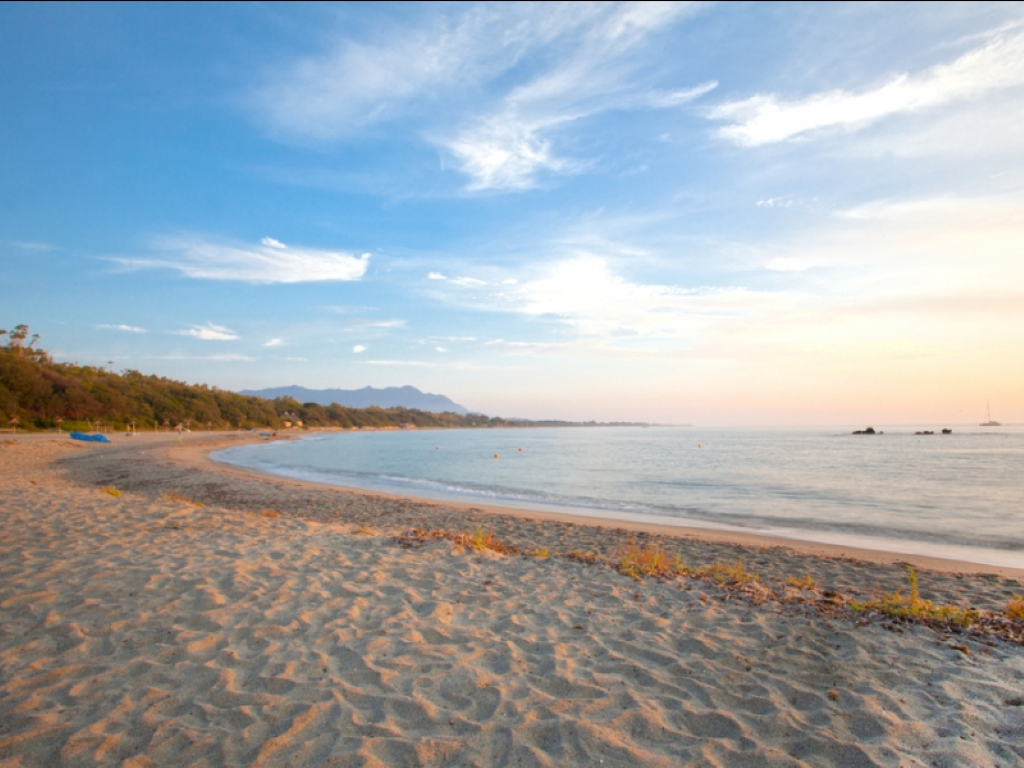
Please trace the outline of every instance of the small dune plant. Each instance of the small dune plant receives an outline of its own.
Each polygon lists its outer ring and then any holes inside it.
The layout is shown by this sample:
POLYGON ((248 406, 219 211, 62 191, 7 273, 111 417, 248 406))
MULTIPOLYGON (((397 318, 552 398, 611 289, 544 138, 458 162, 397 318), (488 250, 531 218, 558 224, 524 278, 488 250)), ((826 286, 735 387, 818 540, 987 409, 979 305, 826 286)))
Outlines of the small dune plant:
POLYGON ((1008 601, 1004 613, 1009 620, 1018 621, 1024 622, 1024 597, 1016 595, 1008 601))
POLYGON ((974 623, 981 616, 977 610, 958 606, 934 604, 931 600, 920 598, 917 571, 908 565, 907 574, 909 593, 905 594, 901 591, 885 593, 880 597, 863 603, 851 602, 851 608, 856 611, 874 610, 894 618, 927 620, 967 627, 974 623))
POLYGON ((545 547, 541 547, 533 550, 527 553, 529 557, 532 557, 545 559, 550 557, 550 553, 549 549, 545 547))
POLYGON ((461 533, 450 537, 453 541, 461 546, 481 552, 487 550, 505 555, 516 554, 518 550, 502 543, 495 536, 492 531, 485 530, 481 523, 472 534, 461 533))
POLYGON ((113 497, 117 498, 121 498, 121 491, 112 486, 105 486, 101 488, 103 492, 108 494, 113 497))
POLYGON ((747 570, 741 558, 734 563, 727 564, 720 561, 694 569, 691 574, 700 578, 707 578, 720 584, 741 584, 760 580, 759 576, 747 570))
POLYGON ((639 580, 644 577, 658 577, 665 578, 685 574, 689 572, 682 557, 678 555, 674 558, 659 544, 654 542, 641 546, 632 540, 618 553, 617 570, 622 574, 639 580))
POLYGON ((810 574, 806 574, 804 578, 800 579, 791 576, 787 578, 787 585, 804 590, 812 590, 816 589, 817 585, 816 581, 812 578, 810 574))

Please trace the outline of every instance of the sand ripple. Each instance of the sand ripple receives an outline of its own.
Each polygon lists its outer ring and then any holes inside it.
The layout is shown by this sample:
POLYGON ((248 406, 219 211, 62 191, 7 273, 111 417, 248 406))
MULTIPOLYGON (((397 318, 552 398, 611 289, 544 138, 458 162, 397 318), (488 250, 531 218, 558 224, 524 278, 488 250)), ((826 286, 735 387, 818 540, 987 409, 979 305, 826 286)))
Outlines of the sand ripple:
POLYGON ((1024 765, 1024 655, 1018 646, 973 644, 970 657, 952 649, 929 628, 912 628, 901 634, 812 615, 798 607, 732 601, 700 583, 636 583, 613 572, 571 562, 468 554, 441 540, 407 551, 385 536, 364 536, 352 527, 158 499, 130 492, 117 499, 44 469, 59 447, 1 451, 3 528, 0 532, 0 766, 81 765, 537 765, 674 766, 687 763, 725 766, 1024 765))

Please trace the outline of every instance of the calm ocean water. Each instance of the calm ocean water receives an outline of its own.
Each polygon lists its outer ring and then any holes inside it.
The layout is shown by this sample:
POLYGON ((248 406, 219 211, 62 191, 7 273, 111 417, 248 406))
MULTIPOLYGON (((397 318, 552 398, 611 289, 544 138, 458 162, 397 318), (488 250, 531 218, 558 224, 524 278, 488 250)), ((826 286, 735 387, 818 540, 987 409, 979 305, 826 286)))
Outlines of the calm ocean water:
POLYGON ((445 499, 580 513, 624 520, 644 520, 733 529, 881 549, 1024 567, 1024 428, 955 427, 952 435, 914 436, 915 427, 879 427, 885 435, 853 436, 850 429, 712 429, 681 427, 623 428, 574 428, 332 433, 293 441, 246 446, 217 453, 215 459, 276 474, 331 484, 445 499))

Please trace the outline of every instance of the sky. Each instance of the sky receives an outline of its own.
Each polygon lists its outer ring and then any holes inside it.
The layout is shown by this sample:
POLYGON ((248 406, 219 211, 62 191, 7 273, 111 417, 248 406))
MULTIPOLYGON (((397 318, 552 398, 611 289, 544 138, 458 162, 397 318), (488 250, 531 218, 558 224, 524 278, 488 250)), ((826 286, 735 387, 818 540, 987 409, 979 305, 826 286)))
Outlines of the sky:
POLYGON ((57 360, 151 373, 236 390, 295 384, 316 388, 413 385, 493 416, 720 425, 977 424, 987 411, 1002 422, 1024 422, 1024 9, 1021 4, 265 4, 3 4, 0 20, 0 328, 26 323, 57 360))

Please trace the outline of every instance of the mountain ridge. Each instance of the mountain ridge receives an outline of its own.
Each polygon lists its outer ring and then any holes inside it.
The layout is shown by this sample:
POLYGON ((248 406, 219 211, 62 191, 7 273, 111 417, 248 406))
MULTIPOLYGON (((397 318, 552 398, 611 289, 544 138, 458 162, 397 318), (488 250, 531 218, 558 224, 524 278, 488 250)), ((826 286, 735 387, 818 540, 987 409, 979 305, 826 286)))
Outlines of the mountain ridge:
POLYGON ((350 390, 340 389, 311 389, 297 385, 289 385, 255 390, 241 390, 239 394, 272 399, 280 397, 291 397, 301 403, 313 402, 327 407, 333 403, 352 408, 365 408, 376 406, 383 408, 402 407, 436 413, 453 412, 463 416, 471 413, 468 409, 445 396, 431 393, 426 393, 410 385, 379 388, 369 386, 359 389, 350 390))

